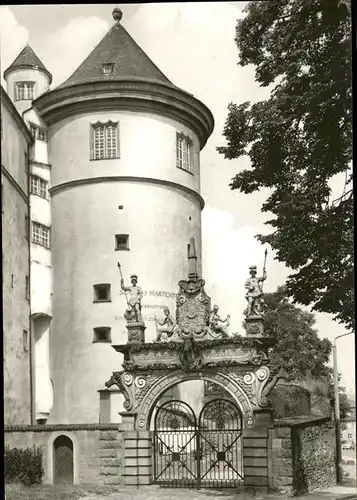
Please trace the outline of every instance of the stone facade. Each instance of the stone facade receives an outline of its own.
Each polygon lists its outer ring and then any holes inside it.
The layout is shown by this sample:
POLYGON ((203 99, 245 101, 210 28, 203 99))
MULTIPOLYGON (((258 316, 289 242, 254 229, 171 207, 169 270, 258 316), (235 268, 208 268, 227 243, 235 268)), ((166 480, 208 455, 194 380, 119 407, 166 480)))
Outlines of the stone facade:
POLYGON ((32 364, 33 350, 30 320, 30 285, 29 200, 28 167, 29 148, 32 142, 31 136, 18 112, 3 89, 1 95, 1 192, 2 214, 2 262, 3 276, 2 281, 3 295, 4 381, 4 415, 6 424, 30 424, 33 416, 33 393, 32 364))
POLYGON ((73 480, 75 484, 95 484, 99 483, 106 484, 119 484, 123 482, 123 432, 115 425, 59 425, 55 426, 48 425, 44 426, 9 426, 5 428, 5 446, 21 448, 36 446, 43 451, 44 483, 52 484, 54 480, 54 440, 60 436, 67 436, 73 443, 73 480))

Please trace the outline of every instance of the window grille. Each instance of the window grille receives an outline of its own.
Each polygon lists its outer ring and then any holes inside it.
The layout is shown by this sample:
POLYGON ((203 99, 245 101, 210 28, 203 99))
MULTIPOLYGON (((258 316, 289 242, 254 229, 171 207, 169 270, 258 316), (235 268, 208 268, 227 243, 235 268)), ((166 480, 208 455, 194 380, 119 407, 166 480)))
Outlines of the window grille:
POLYGON ((192 173, 192 143, 191 139, 181 134, 177 134, 176 149, 176 166, 179 168, 192 173))
POLYGON ((109 122, 105 124, 98 122, 92 126, 92 140, 93 144, 92 153, 92 160, 113 159, 119 157, 118 138, 118 123, 109 122))
POLYGON ((50 248, 50 228, 36 222, 32 222, 32 242, 38 244, 47 248, 50 248))
POLYGON ((41 178, 37 176, 31 175, 31 194, 37 195, 41 197, 46 199, 47 197, 47 185, 48 185, 47 181, 46 181, 41 178))
POLYGON ((34 88, 35 82, 16 82, 16 87, 15 85, 16 90, 15 97, 16 100, 33 100, 34 98, 34 88))

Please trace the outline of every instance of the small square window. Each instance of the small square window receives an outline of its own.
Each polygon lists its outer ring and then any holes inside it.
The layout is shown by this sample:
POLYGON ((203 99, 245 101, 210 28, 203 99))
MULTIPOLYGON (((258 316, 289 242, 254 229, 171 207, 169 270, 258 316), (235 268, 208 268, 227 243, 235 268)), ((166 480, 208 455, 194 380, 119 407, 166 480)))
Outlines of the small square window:
POLYGON ((129 235, 125 234, 117 234, 119 235, 115 235, 115 250, 129 250, 129 235))
POLYGON ((350 432, 348 435, 348 439, 352 439, 352 435, 350 432))
POLYGON ((106 63, 102 64, 102 73, 106 75, 109 75, 113 74, 114 64, 115 63, 106 63))
POLYGON ((93 342, 97 343, 101 342, 105 343, 106 342, 111 342, 111 328, 109 327, 97 327, 93 329, 93 342))
POLYGON ((110 302, 111 300, 111 285, 109 284, 96 284, 98 285, 93 285, 93 290, 94 294, 93 299, 94 302, 110 302))
POLYGON ((28 332, 27 330, 23 330, 23 350, 26 352, 28 352, 28 332))

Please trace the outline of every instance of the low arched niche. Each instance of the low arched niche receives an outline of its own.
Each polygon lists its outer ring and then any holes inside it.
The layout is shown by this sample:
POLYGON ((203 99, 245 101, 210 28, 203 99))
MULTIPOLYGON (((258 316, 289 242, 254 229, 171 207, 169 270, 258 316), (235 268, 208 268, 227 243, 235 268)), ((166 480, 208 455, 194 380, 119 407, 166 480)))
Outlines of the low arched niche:
POLYGON ((175 372, 158 379, 149 389, 143 398, 137 413, 136 426, 137 430, 149 430, 152 416, 157 403, 167 390, 176 385, 186 381, 203 380, 214 383, 221 387, 230 394, 240 410, 242 417, 242 422, 244 427, 250 427, 254 424, 253 409, 248 396, 240 385, 232 378, 226 374, 218 372, 213 373, 207 372, 200 372, 200 374, 193 372, 185 374, 175 372))

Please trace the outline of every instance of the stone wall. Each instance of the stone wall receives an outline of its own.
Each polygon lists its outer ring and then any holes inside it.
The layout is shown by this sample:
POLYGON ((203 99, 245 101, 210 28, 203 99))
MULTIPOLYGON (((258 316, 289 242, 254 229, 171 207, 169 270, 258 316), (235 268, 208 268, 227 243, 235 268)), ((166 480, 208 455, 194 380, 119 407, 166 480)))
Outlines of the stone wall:
POLYGON ((301 493, 315 490, 322 487, 328 487, 335 484, 336 473, 335 468, 335 454, 334 431, 331 420, 327 420, 293 428, 292 436, 293 440, 293 447, 297 448, 295 457, 294 472, 294 490, 301 493))
POLYGON ((37 446, 42 450, 43 456, 44 476, 43 481, 52 485, 54 478, 54 461, 53 444, 56 438, 63 435, 69 437, 73 443, 73 478, 75 484, 119 484, 123 482, 123 432, 119 430, 117 425, 110 424, 108 425, 83 425, 9 426, 5 427, 5 446, 12 448, 23 448, 37 446))
POLYGON ((292 494, 297 495, 302 494, 335 484, 336 477, 334 457, 334 430, 329 417, 318 417, 309 416, 296 418, 276 420, 273 429, 268 430, 272 451, 271 487, 286 495, 292 494))

